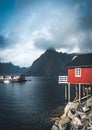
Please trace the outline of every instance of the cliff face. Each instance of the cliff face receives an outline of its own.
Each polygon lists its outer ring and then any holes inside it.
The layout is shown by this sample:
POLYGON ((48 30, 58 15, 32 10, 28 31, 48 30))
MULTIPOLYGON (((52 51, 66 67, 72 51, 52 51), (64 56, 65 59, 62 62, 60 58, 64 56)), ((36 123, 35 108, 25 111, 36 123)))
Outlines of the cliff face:
POLYGON ((13 65, 10 61, 9 63, 0 63, 0 75, 17 75, 23 73, 25 73, 27 70, 27 68, 23 68, 25 67, 21 68, 18 66, 13 65))
POLYGON ((72 58, 74 55, 75 54, 72 54, 60 53, 52 49, 47 50, 44 54, 43 54, 36 60, 34 61, 32 65, 29 69, 28 71, 28 75, 37 76, 54 76, 63 75, 67 74, 67 67, 66 67, 68 63, 72 58))

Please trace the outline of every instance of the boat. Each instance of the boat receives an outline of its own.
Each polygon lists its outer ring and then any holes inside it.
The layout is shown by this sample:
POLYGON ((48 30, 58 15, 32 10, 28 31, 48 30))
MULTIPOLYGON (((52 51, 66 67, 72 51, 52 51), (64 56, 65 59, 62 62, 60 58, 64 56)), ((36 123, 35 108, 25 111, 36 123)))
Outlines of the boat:
POLYGON ((8 75, 0 76, 0 82, 3 83, 18 82, 22 82, 25 81, 25 77, 22 73, 21 75, 12 75, 6 76, 8 75))
POLYGON ((8 80, 4 80, 4 84, 5 83, 7 84, 11 82, 8 80))

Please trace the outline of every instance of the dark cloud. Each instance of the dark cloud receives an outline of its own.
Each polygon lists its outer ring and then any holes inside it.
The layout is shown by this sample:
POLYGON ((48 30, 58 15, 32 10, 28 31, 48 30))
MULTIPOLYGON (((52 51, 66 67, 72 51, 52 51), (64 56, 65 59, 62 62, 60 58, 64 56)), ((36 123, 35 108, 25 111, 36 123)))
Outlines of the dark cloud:
MULTIPOLYGON (((69 50, 71 51, 75 49, 75 51, 78 50, 81 52, 92 52, 92 35, 91 37, 92 29, 92 0, 75 0, 77 1, 72 0, 66 1, 68 0, 57 1, 55 0, 53 1, 57 3, 56 5, 56 9, 54 5, 54 7, 56 10, 56 15, 50 16, 49 18, 49 25, 51 26, 50 31, 47 27, 48 32, 50 33, 53 40, 49 39, 50 38, 45 38, 39 37, 34 41, 34 45, 38 48, 43 49, 47 49, 53 47, 57 49, 61 48, 65 49, 69 51, 69 50), (60 8, 61 7, 61 9, 59 8, 58 7, 59 13, 57 10, 58 4, 60 8), (52 18, 54 22, 52 22, 50 23, 50 21, 52 18), (67 8, 65 8, 66 7, 61 5, 64 4, 66 5, 67 8), (60 14, 61 12, 61 16, 59 16, 60 14), (64 10, 63 10, 64 8, 66 9, 64 10), (65 15, 62 15, 63 14, 65 15)), ((49 14, 48 15, 49 17, 49 14)))
MULTIPOLYGON (((35 38, 34 45, 38 48, 44 50, 51 48, 60 48, 61 47, 61 43, 59 44, 60 43, 56 43, 56 41, 52 41, 44 38, 37 38, 36 40, 35 38)), ((63 46, 63 45, 62 44, 62 46, 63 46)))
MULTIPOLYGON (((30 8, 30 10, 33 9, 36 6, 36 7, 40 5, 45 2, 45 0, 17 0, 15 1, 15 7, 17 10, 23 10, 23 9, 28 8, 28 5, 30 8), (36 5, 38 5, 36 6, 36 5)), ((48 0, 47 0, 46 3, 48 0)))
POLYGON ((33 9, 34 8, 37 9, 39 5, 40 6, 45 6, 47 3, 49 5, 50 4, 54 5, 56 7, 60 7, 61 5, 65 6, 64 5, 72 6, 76 4, 74 3, 78 3, 79 0, 73 1, 75 0, 16 0, 15 3, 15 5, 16 9, 21 10, 29 6, 31 10, 31 7, 33 9), (36 7, 37 8, 35 8, 35 7, 36 7))
POLYGON ((48 48, 52 48, 53 47, 53 43, 50 41, 44 38, 39 38, 34 41, 34 45, 38 48, 45 50, 48 48))
POLYGON ((80 18, 80 27, 84 30, 88 30, 92 29, 92 0, 85 0, 86 7, 85 5, 85 7, 87 11, 86 12, 84 16, 85 17, 80 18))
POLYGON ((5 37, 2 35, 0 37, 0 48, 6 48, 9 44, 9 39, 5 37))
POLYGON ((70 42, 70 41, 73 35, 75 35, 77 31, 77 24, 76 19, 75 12, 76 11, 65 8, 62 7, 61 9, 57 9, 57 7, 55 11, 53 10, 49 10, 49 13, 47 10, 48 17, 47 15, 47 20, 45 17, 45 21, 43 20, 42 19, 42 23, 47 22, 50 27, 46 26, 44 26, 44 27, 46 31, 40 31, 39 30, 39 35, 34 42, 35 47, 46 50, 46 49, 50 48, 54 48, 58 49, 62 48, 64 49, 68 48, 68 49, 72 48, 73 50, 74 46, 73 47, 71 43, 70 42), (43 32, 43 34, 41 33, 43 32))
MULTIPOLYGON (((90 35, 90 34, 92 31, 92 0, 16 0, 15 3, 16 9, 22 10, 23 8, 25 13, 26 11, 26 10, 28 6, 28 13, 26 13, 24 14, 22 18, 18 17, 21 23, 21 26, 23 23, 23 26, 17 27, 15 23, 15 25, 14 29, 15 33, 13 32, 10 33, 8 37, 0 36, 0 47, 4 48, 11 45, 16 44, 19 42, 17 41, 22 41, 20 38, 21 33, 26 30, 27 31, 26 29, 22 30, 21 28, 25 28, 29 23, 25 24, 26 19, 25 14, 27 16, 30 11, 31 15, 33 10, 34 16, 34 18, 32 22, 31 21, 29 26, 31 29, 30 37, 35 31, 41 32, 39 31, 43 29, 41 28, 46 28, 48 33, 52 36, 49 39, 47 35, 46 37, 42 31, 41 34, 45 36, 37 36, 33 41, 36 48, 39 48, 43 50, 50 48, 54 48, 53 47, 57 49, 62 48, 69 50, 73 50, 76 46, 77 47, 81 50, 80 51, 90 50, 91 52, 92 48, 92 38, 90 35), (17 28, 19 28, 19 30, 17 29, 19 32, 18 37, 17 34, 16 28, 17 28), (20 19, 24 19, 22 20, 20 20, 20 19)), ((17 22, 17 26, 19 23, 19 22, 17 22)), ((19 10, 20 15, 21 17, 21 14, 19 10)), ((29 18, 32 16, 30 15, 29 14, 30 17, 29 18)))
POLYGON ((79 29, 78 27, 79 33, 81 31, 83 35, 82 34, 81 40, 82 38, 82 42, 80 42, 79 47, 80 47, 80 51, 83 52, 92 52, 92 34, 91 36, 92 32, 92 0, 84 0, 81 4, 83 5, 84 3, 86 11, 84 16, 79 18, 79 29))
POLYGON ((83 39, 80 43, 79 45, 81 53, 82 52, 92 52, 92 31, 88 32, 83 32, 83 36, 82 34, 81 39, 83 39))
POLYGON ((88 52, 92 52, 92 4, 92 0, 0 0, 0 56, 3 61, 11 60, 12 61, 22 65, 22 63, 25 64, 30 61, 30 57, 31 58, 31 62, 38 57, 38 55, 42 53, 43 51, 41 50, 45 50, 50 48, 54 48, 61 51, 66 52, 84 52, 84 53, 88 52), (27 57, 29 61, 25 62, 25 60, 27 57), (18 58, 17 54, 19 54, 18 58))
POLYGON ((7 37, 3 35, 0 35, 0 48, 2 48, 2 49, 11 47, 15 46, 20 39, 19 38, 16 33, 16 36, 15 33, 11 32, 13 33, 9 33, 9 35, 7 37))
POLYGON ((69 48, 71 51, 72 51, 74 47, 73 44, 70 44, 68 46, 68 41, 66 43, 65 40, 60 39, 63 41, 57 41, 56 39, 53 41, 52 41, 48 39, 48 40, 44 38, 38 38, 34 41, 34 45, 38 48, 42 50, 46 50, 50 48, 59 49, 61 48, 66 49, 68 50, 69 48), (67 45, 68 47, 68 49, 67 48, 67 45))

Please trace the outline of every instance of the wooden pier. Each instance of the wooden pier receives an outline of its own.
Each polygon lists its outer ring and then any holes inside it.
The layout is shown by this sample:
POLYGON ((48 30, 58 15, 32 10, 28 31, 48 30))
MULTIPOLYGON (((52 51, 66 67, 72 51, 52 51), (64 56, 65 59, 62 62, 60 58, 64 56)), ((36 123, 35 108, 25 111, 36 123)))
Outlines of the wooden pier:
POLYGON ((68 84, 68 76, 59 76, 58 79, 58 83, 61 84, 65 84, 65 101, 69 101, 70 99, 70 88, 68 84), (67 89, 67 84, 68 86, 68 90, 67 89), (68 92, 68 96, 67 94, 67 90, 68 92))
MULTIPOLYGON (((82 84, 78 83, 80 84, 74 84, 76 88, 76 96, 74 100, 75 101, 80 102, 89 97, 92 96, 92 85, 90 84, 82 84)), ((71 85, 68 81, 68 76, 59 76, 58 79, 58 83, 60 84, 64 84, 65 86, 65 100, 69 102, 71 101, 71 97, 70 93, 71 85), (68 96, 67 94, 68 92, 68 96)))

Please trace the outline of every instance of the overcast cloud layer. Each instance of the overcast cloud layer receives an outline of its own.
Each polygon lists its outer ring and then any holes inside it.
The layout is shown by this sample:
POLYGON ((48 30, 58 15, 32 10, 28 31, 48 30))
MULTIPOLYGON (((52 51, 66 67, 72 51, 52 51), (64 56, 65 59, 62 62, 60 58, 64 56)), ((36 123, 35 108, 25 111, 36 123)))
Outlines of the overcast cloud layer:
POLYGON ((19 0, 0 0, 0 61, 3 62, 8 62, 10 61, 16 65, 25 66, 30 66, 34 60, 38 58, 45 50, 50 48, 54 48, 59 51, 70 53, 88 53, 92 52, 92 0, 75 0, 77 1, 71 0, 19 0))

